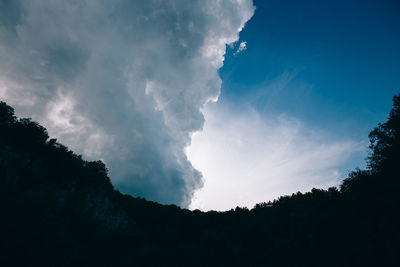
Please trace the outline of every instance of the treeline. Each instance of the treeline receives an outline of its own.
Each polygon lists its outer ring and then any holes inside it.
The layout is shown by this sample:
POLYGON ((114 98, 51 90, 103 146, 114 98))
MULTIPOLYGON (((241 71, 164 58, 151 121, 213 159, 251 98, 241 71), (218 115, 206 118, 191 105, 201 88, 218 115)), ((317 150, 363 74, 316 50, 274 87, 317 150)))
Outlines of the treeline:
POLYGON ((185 210, 173 205, 167 206, 122 194, 115 190, 109 179, 106 166, 100 161, 87 162, 54 139, 49 139, 46 129, 29 119, 17 119, 13 109, 3 102, 0 105, 0 266, 219 266, 377 266, 400 265, 399 243, 400 239, 399 179, 400 149, 400 95, 396 95, 387 123, 380 124, 370 134, 370 151, 366 170, 354 170, 339 188, 315 189, 305 194, 299 193, 282 197, 272 202, 258 204, 252 209, 238 208, 225 212, 206 212, 185 210))

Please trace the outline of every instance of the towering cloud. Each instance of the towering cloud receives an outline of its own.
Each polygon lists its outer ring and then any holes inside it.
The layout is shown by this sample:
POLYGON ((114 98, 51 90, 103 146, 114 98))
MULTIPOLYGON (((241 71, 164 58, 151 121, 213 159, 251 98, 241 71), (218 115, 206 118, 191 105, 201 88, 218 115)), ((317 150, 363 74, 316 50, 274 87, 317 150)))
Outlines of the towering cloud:
POLYGON ((221 66, 226 45, 237 40, 239 32, 255 10, 250 0, 224 0, 163 1, 155 0, 78 1, 74 0, 53 1, 49 0, 34 1, 0 0, 0 97, 15 107, 18 115, 32 117, 49 129, 50 134, 73 149, 89 158, 103 158, 110 170, 110 175, 117 187, 122 191, 165 203, 175 203, 186 207, 190 202, 194 191, 202 185, 201 174, 194 169, 184 153, 184 149, 190 142, 190 134, 202 128, 204 119, 200 110, 205 103, 218 97, 221 83, 217 71, 221 66))

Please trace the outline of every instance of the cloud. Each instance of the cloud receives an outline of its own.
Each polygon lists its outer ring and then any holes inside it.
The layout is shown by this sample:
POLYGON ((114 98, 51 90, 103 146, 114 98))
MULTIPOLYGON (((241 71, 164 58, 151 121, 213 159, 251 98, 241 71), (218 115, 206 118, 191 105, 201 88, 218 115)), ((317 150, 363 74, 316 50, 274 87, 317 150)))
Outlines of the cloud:
POLYGON ((242 51, 246 50, 247 48, 247 42, 245 41, 241 41, 238 48, 234 54, 235 55, 236 55, 242 51))
POLYGON ((184 149, 190 142, 190 134, 203 128, 204 119, 200 110, 206 102, 218 99, 221 82, 217 72, 222 65, 226 45, 236 41, 240 31, 255 11, 251 0, 235 0, 159 1, 155 0, 141 1, 124 0, 108 1, 77 1, 73 0, 57 1, 14 1, 0 0, 0 97, 15 107, 18 115, 31 117, 46 126, 50 133, 71 148, 89 158, 102 158, 109 168, 114 184, 124 192, 142 196, 164 203, 174 203, 186 206, 190 203, 194 190, 202 186, 201 173, 194 169, 184 153, 184 149))
POLYGON ((297 119, 282 115, 261 116, 255 110, 250 108, 222 106, 209 103, 204 110, 206 121, 203 132, 194 134, 191 145, 187 149, 187 154, 194 167, 203 172, 205 179, 204 187, 196 193, 190 208, 206 210, 226 210, 239 206, 252 208, 255 204, 274 199, 282 195, 294 193, 300 191, 307 191, 313 188, 326 188, 337 185, 345 174, 342 166, 352 155, 365 152, 365 144, 349 140, 330 141, 326 134, 309 128, 297 119))

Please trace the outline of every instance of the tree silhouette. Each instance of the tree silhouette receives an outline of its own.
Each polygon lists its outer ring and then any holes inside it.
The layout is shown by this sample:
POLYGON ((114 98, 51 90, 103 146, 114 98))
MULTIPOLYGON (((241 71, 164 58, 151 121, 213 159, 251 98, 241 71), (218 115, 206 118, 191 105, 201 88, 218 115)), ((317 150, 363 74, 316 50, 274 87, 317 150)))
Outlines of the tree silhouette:
POLYGON ((6 127, 10 125, 11 124, 15 123, 16 119, 16 118, 14 115, 14 109, 6 104, 5 102, 1 102, 0 100, 0 127, 6 127))
POLYGON ((370 134, 370 150, 367 170, 355 169, 342 183, 339 190, 333 187, 327 190, 313 189, 309 192, 283 196, 271 202, 257 204, 253 209, 236 208, 226 212, 206 212, 185 210, 173 205, 164 205, 119 193, 111 184, 105 164, 100 161, 85 161, 55 139, 49 139, 46 129, 29 119, 16 119, 12 107, 0 101, 0 266, 95 266, 315 266, 400 266, 398 247, 400 243, 399 145, 400 95, 395 95, 394 105, 387 122, 380 124, 370 134))
POLYGON ((370 146, 371 152, 368 159, 369 159, 368 164, 369 168, 374 171, 383 171, 387 169, 391 170, 395 164, 398 164, 397 160, 400 158, 400 119, 400 94, 393 97, 393 108, 390 113, 388 120, 384 124, 379 123, 377 127, 369 133, 370 142, 370 146))

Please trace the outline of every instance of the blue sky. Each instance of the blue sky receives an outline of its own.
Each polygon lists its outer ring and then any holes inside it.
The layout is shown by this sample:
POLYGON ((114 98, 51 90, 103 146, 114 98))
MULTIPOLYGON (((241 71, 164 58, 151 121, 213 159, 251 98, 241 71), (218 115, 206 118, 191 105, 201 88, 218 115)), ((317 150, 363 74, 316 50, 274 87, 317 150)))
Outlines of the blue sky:
POLYGON ((47 128, 50 135, 89 160, 104 160, 113 184, 123 192, 165 204, 176 204, 183 207, 224 210, 237 206, 251 206, 294 192, 338 185, 354 167, 363 167, 368 145, 367 133, 379 122, 384 121, 390 109, 392 96, 400 90, 400 21, 398 1, 354 1, 196 0, 186 1, 176 0, 60 1, 44 0, 38 1, 0 0, 0 99, 13 106, 20 117, 31 117, 47 128))
POLYGON ((385 119, 391 106, 391 97, 400 90, 400 3, 396 1, 288 1, 254 1, 257 10, 240 35, 240 39, 247 42, 247 49, 235 56, 235 49, 228 49, 224 65, 219 72, 223 81, 220 100, 238 103, 247 102, 261 112, 284 112, 300 118, 310 124, 331 131, 336 135, 350 136, 356 138, 364 138, 377 123, 385 119), (270 89, 275 83, 275 89, 270 89))
POLYGON ((400 3, 396 1, 253 1, 257 11, 240 34, 240 40, 232 46, 228 46, 223 67, 218 71, 222 80, 221 94, 218 102, 205 108, 206 122, 203 132, 194 137, 189 156, 195 167, 203 172, 206 185, 197 193, 192 208, 224 210, 236 205, 252 207, 255 203, 269 200, 294 192, 339 185, 349 172, 357 167, 364 168, 368 150, 368 133, 380 122, 385 121, 392 104, 391 99, 400 89, 400 3), (222 201, 220 195, 223 187, 226 197, 222 201), (245 42, 245 49, 238 48, 245 42), (238 185, 226 187, 227 183, 238 185))

